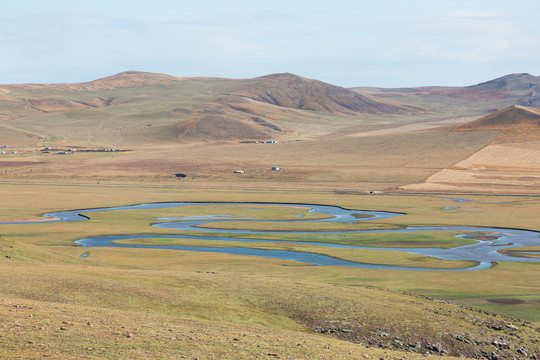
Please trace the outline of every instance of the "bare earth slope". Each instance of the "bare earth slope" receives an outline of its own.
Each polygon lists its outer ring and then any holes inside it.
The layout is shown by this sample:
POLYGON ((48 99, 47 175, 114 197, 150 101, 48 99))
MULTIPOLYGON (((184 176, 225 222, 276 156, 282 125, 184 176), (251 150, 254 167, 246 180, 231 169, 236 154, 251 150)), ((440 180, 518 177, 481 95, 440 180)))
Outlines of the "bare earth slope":
POLYGON ((423 112, 422 108, 379 99, 359 94, 344 88, 290 74, 275 74, 257 78, 256 85, 237 92, 233 94, 280 106, 316 111, 350 115, 359 114, 413 114, 423 112))
POLYGON ((462 124, 455 127, 453 131, 489 130, 501 130, 501 132, 495 141, 499 143, 505 143, 531 141, 540 141, 540 108, 529 108, 515 105, 492 114, 473 121, 462 124))

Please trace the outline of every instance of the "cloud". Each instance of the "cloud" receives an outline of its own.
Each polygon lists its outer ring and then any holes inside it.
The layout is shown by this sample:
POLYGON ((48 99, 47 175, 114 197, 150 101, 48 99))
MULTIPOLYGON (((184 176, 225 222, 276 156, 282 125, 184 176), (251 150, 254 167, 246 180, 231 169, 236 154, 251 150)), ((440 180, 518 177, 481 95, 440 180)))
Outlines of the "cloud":
POLYGON ((167 73, 178 76, 250 77, 275 72, 292 72, 345 86, 370 84, 379 86, 412 85, 438 79, 437 84, 444 84, 445 79, 455 80, 459 69, 462 79, 489 66, 505 73, 505 69, 516 69, 521 67, 521 71, 534 72, 540 62, 540 39, 537 35, 539 26, 534 14, 505 13, 500 6, 491 6, 489 11, 462 11, 471 7, 459 1, 443 5, 429 1, 397 4, 387 11, 375 3, 339 1, 331 9, 326 2, 288 1, 259 5, 249 1, 223 3, 216 9, 200 4, 184 10, 174 1, 168 1, 169 8, 153 9, 148 16, 135 10, 144 10, 143 1, 125 11, 123 6, 112 4, 114 11, 105 13, 93 6, 88 6, 75 15, 74 9, 53 8, 44 15, 35 9, 27 14, 22 8, 19 16, 5 16, 0 22, 0 65, 4 71, 0 82, 54 82, 85 81, 129 69, 167 73), (450 71, 456 71, 456 76, 448 77, 450 71))

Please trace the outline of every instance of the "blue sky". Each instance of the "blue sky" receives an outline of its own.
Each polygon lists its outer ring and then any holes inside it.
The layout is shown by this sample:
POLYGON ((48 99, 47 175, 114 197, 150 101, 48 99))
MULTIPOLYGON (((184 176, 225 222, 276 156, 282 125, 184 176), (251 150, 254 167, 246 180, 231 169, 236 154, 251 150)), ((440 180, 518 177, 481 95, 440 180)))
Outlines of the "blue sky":
POLYGON ((235 78, 247 78, 281 72, 288 72, 346 87, 359 86, 394 87, 428 85, 471 85, 511 73, 526 72, 540 76, 540 0, 452 0, 383 0, 375 1, 353 0, 287 0, 259 1, 232 0, 222 1, 200 0, 107 0, 76 1, 68 0, 20 0, 4 3, 0 17, 0 83, 49 83, 89 81, 127 70, 136 70, 169 74, 180 77, 203 76, 235 78))

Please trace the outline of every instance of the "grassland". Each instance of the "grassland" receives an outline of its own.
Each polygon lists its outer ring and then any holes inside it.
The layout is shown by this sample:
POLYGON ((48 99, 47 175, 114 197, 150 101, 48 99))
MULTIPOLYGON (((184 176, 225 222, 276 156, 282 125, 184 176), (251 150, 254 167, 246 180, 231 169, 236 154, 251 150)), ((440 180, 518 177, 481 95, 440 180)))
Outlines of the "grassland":
MULTIPOLYGON (((287 91, 298 94, 298 77, 286 76, 292 87, 253 80, 183 79, 153 74, 127 73, 86 84, 3 86, 1 103, 0 146, 8 146, 0 159, 0 222, 23 219, 21 223, 0 226, 0 358, 198 358, 413 359, 453 355, 472 358, 539 358, 540 280, 538 263, 499 263, 489 270, 468 272, 425 272, 313 266, 290 261, 212 253, 150 249, 89 248, 75 246, 74 241, 86 237, 123 234, 142 234, 146 238, 121 240, 130 243, 236 247, 306 251, 358 262, 420 267, 463 268, 474 264, 373 249, 349 250, 301 244, 306 241, 382 248, 417 247, 455 247, 474 241, 455 238, 456 232, 431 232, 400 234, 346 234, 351 229, 397 229, 407 226, 479 226, 539 230, 539 197, 385 193, 389 191, 441 191, 528 194, 538 193, 538 144, 535 138, 527 142, 522 132, 506 136, 498 129, 488 127, 471 131, 453 131, 453 126, 510 105, 525 93, 475 92, 469 89, 426 89, 417 93, 380 93, 383 98, 412 104, 404 115, 343 113, 341 98, 332 106, 336 111, 314 111, 322 102, 295 103, 287 91), (213 236, 230 237, 224 229, 327 231, 323 234, 244 234, 236 237, 281 241, 263 243, 161 238, 155 236, 172 234, 201 235, 204 229, 177 231, 149 226, 162 217, 197 216, 220 213, 249 220, 216 224, 213 236), (98 213, 88 212, 89 221, 27 223, 42 220, 43 213, 72 209, 104 207, 163 201, 259 202, 258 206, 210 205, 179 208, 98 213), (264 202, 276 202, 335 205, 350 209, 390 211, 406 215, 354 224, 286 223, 290 220, 322 218, 303 207, 271 207, 264 202), (126 152, 78 152, 69 156, 56 153, 69 148, 84 149, 115 148, 126 152), (269 91, 282 90, 277 101, 291 108, 254 99, 269 91), (279 140, 276 144, 239 143, 254 136, 279 140), (235 120, 233 133, 222 123, 228 119, 235 120), (278 165, 283 171, 269 170, 278 165)), ((537 257, 537 247, 519 249, 517 256, 537 257)), ((493 234, 478 234, 481 240, 493 234)))
POLYGON ((287 74, 252 79, 176 78, 165 75, 129 72, 83 84, 31 85, 3 85, 0 118, 0 146, 8 146, 6 154, 0 154, 0 182, 159 185, 198 187, 382 191, 408 191, 531 194, 540 194, 537 158, 538 148, 537 125, 516 129, 514 112, 503 111, 512 129, 502 130, 490 123, 472 131, 453 131, 453 127, 523 100, 529 90, 523 82, 531 76, 510 76, 507 82, 494 81, 495 86, 507 84, 508 89, 438 88, 399 92, 375 91, 379 99, 369 97, 370 109, 361 107, 365 98, 351 91, 287 74), (83 153, 67 156, 58 154, 61 149, 102 149, 129 150, 125 152, 83 153), (276 140, 277 144, 253 144, 252 140, 276 140), (324 96, 324 89, 334 89, 332 97, 324 96), (275 166, 285 169, 278 172, 269 170, 275 166), (310 92, 310 83, 319 90, 310 92), (180 181, 174 174, 186 175, 180 181), (43 148, 55 149, 44 154, 43 148))
POLYGON ((480 149, 495 136, 494 132, 469 132, 451 133, 448 128, 432 131, 374 137, 281 142, 276 144, 249 144, 227 143, 223 144, 141 145, 123 153, 79 153, 71 156, 53 154, 23 153, 6 156, 0 164, 0 181, 13 182, 111 184, 146 184, 202 187, 259 188, 374 190, 386 190, 421 181, 438 171, 457 162, 480 149), (186 178, 178 179, 173 176, 178 173, 186 174, 186 178), (272 166, 279 166, 284 171, 271 171, 272 166), (244 174, 234 174, 233 170, 244 170, 244 174))
MULTIPOLYGON (((176 251, 76 247, 72 241, 87 236, 142 233, 148 235, 174 233, 170 230, 148 227, 158 216, 205 215, 203 206, 183 209, 98 213, 89 213, 91 220, 82 222, 1 225, 0 268, 1 320, 0 354, 5 357, 33 358, 47 355, 53 358, 161 358, 185 356, 189 358, 358 358, 419 359, 425 352, 479 357, 483 351, 509 357, 521 348, 532 354, 537 349, 540 308, 537 294, 540 287, 537 264, 501 263, 491 269, 468 274, 357 269, 336 267, 313 267, 287 261, 218 254, 176 251), (501 315, 479 312, 467 306, 496 312, 501 315), (441 299, 450 299, 466 306, 453 305, 441 299), (508 343, 510 349, 495 344, 508 343)), ((203 190, 168 187, 3 185, 0 192, 5 205, 0 212, 0 221, 11 219, 36 219, 43 213, 68 209, 101 207, 164 201, 239 201, 313 203, 336 205, 354 209, 404 212, 408 215, 377 221, 378 226, 431 225, 472 225, 540 229, 537 220, 540 199, 533 197, 465 196, 467 202, 459 203, 448 196, 395 194, 367 195, 315 191, 203 190)), ((260 205, 261 210, 225 207, 212 208, 212 212, 284 220, 300 214, 310 216, 303 208, 279 208, 260 205)), ((370 254, 372 260, 395 263, 420 263, 432 261, 391 253, 370 254)), ((447 241, 451 234, 426 234, 425 242, 447 241)), ((356 254, 335 253, 330 255, 368 259, 367 251, 356 254)), ((377 246, 377 238, 359 237, 356 241, 377 246)), ((382 246, 388 246, 389 238, 382 238, 382 246)), ((286 246, 300 248, 300 243, 286 246)))

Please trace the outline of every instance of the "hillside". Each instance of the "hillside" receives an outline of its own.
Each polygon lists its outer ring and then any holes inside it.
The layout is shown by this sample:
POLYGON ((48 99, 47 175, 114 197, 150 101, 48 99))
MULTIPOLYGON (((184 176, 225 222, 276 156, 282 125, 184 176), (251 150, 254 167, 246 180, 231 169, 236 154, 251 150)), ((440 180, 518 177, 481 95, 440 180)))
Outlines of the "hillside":
POLYGON ((456 163, 432 175, 422 184, 416 184, 405 186, 409 190, 434 191, 438 190, 455 191, 467 191, 476 188, 492 191, 504 192, 511 188, 515 191, 537 192, 540 186, 540 108, 531 108, 515 105, 481 118, 455 126, 451 132, 477 132, 496 131, 497 135, 491 143, 479 151, 456 163))
POLYGON ((265 140, 289 136, 296 137, 301 132, 310 136, 334 132, 338 129, 359 122, 355 117, 369 115, 416 115, 422 112, 421 108, 360 95, 343 88, 289 74, 277 74, 252 79, 180 78, 162 74, 129 71, 89 82, 70 84, 34 84, 0 85, 0 121, 12 131, 20 131, 38 138, 47 139, 36 144, 42 146, 66 143, 83 146, 103 146, 159 143, 233 141, 244 140, 265 140))
POLYGON ((478 119, 456 126, 452 131, 467 131, 490 130, 501 130, 495 142, 502 143, 524 142, 531 141, 540 141, 540 108, 528 108, 523 106, 515 105, 478 119))
POLYGON ((430 183, 444 184, 444 190, 462 182, 472 191, 540 192, 535 162, 522 156, 509 156, 522 150, 516 148, 503 155, 509 144, 527 144, 527 156, 535 157, 539 138, 536 110, 513 104, 506 110, 497 112, 505 103, 514 101, 531 89, 535 77, 521 74, 508 76, 459 90, 478 94, 466 99, 459 96, 458 88, 429 87, 393 89, 375 89, 367 96, 336 86, 290 74, 276 74, 250 79, 184 78, 130 71, 85 83, 0 85, 0 146, 7 146, 0 163, 1 179, 8 181, 124 182, 153 181, 164 184, 176 184, 175 174, 187 174, 183 182, 192 186, 222 185, 258 187, 272 186, 294 188, 385 190, 405 189, 430 183), (502 173, 513 167, 512 161, 533 173, 502 173), (497 172, 474 174, 459 171, 487 168, 497 172), (77 156, 63 157, 58 155, 67 149, 79 149, 77 156), (100 149, 128 150, 121 153, 105 154, 100 149), (275 166, 287 169, 279 173, 269 170, 275 166), (269 140, 278 142, 266 145, 253 143, 269 140), (490 144, 505 144, 504 148, 489 148, 490 144), (246 171, 241 177, 232 172, 237 169, 246 171), (501 98, 501 91, 511 95, 501 98))
POLYGON ((462 87, 447 87, 433 86, 386 89, 382 88, 356 87, 351 90, 364 94, 370 94, 375 97, 397 101, 424 107, 431 110, 456 114, 483 115, 514 105, 540 107, 540 95, 537 90, 540 83, 540 77, 524 73, 507 75, 475 85, 462 87))
POLYGON ((291 74, 275 74, 258 78, 256 83, 250 87, 234 93, 236 95, 280 106, 328 113, 353 115, 358 114, 416 114, 422 112, 423 108, 385 101, 356 93, 348 89, 331 85, 320 81, 308 79, 291 74))

